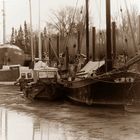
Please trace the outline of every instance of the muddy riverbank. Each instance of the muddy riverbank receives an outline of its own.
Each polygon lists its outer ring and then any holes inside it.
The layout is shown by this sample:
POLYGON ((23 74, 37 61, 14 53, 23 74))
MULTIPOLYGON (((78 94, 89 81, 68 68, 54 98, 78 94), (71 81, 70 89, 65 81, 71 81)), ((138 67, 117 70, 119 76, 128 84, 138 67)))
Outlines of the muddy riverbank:
POLYGON ((12 86, 0 86, 0 129, 0 139, 3 140, 63 140, 139 140, 140 136, 139 130, 140 128, 140 115, 139 111, 134 113, 126 111, 127 110, 105 107, 90 107, 78 106, 65 101, 54 102, 42 101, 31 101, 27 100, 23 97, 22 92, 19 91, 18 87, 12 86))

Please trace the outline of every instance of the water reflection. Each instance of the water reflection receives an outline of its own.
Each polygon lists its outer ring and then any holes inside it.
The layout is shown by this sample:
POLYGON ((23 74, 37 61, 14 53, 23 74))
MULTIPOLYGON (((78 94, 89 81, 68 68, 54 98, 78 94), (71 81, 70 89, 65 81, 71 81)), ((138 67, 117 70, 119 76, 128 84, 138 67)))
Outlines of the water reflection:
POLYGON ((0 110, 0 139, 3 140, 7 140, 7 136, 8 136, 7 132, 8 128, 7 115, 7 110, 0 110))
POLYGON ((65 106, 67 105, 61 106, 48 106, 47 107, 45 103, 45 107, 41 107, 29 108, 33 109, 37 108, 36 113, 31 114, 28 112, 22 112, 15 110, 9 110, 4 108, 0 108, 0 140, 112 140, 116 139, 121 140, 139 140, 140 136, 139 130, 140 126, 140 114, 131 114, 118 111, 114 110, 99 109, 95 109, 71 106, 65 106), (40 113, 43 112, 44 114, 40 113))
MULTIPOLYGON (((4 108, 0 108, 0 140, 64 140, 68 139, 70 140, 74 140, 74 138, 70 131, 66 136, 65 126, 64 127, 61 123, 54 121, 55 122, 46 121, 42 119, 38 118, 34 116, 28 115, 20 112, 8 110, 4 108)), ((68 126, 67 130, 69 128, 68 126)))
POLYGON ((32 136, 31 136, 33 129, 32 131, 33 126, 32 123, 32 119, 30 117, 26 117, 22 115, 17 113, 17 112, 8 111, 7 109, 0 109, 1 115, 0 120, 1 124, 0 129, 1 127, 0 132, 0 139, 3 140, 32 140, 32 136))

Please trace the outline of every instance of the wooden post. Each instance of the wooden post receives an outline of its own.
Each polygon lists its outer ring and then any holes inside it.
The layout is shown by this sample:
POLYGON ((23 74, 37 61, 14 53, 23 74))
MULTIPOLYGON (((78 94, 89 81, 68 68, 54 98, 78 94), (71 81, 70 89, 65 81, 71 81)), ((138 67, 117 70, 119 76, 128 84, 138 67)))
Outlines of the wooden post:
POLYGON ((69 50, 67 46, 66 48, 66 67, 67 71, 69 67, 69 50))
POLYGON ((106 0, 106 70, 107 72, 112 70, 112 54, 111 39, 111 22, 110 9, 111 9, 110 6, 110 0, 106 0))
POLYGON ((95 61, 95 53, 96 39, 96 28, 94 27, 92 27, 92 49, 93 47, 92 54, 92 60, 95 61))
POLYGON ((113 47, 112 45, 113 51, 113 58, 115 61, 116 57, 116 23, 114 22, 112 22, 112 43, 113 47))
POLYGON ((44 48, 44 44, 45 36, 44 38, 43 33, 41 33, 41 45, 42 51, 41 49, 42 61, 44 58, 44 52, 45 52, 44 48))
POLYGON ((86 51, 87 63, 89 60, 89 0, 86 0, 86 51))
MULTIPOLYGON (((57 56, 59 60, 59 55, 60 45, 60 38, 58 33, 57 38, 57 56)), ((59 61, 58 59, 57 61, 57 65, 59 65, 59 61)))
MULTIPOLYGON (((34 49, 33 50, 34 54, 33 52, 34 56, 35 59, 36 57, 36 37, 34 37, 36 36, 32 37, 33 43, 32 41, 33 45, 32 43, 34 49)), ((31 47, 31 49, 32 49, 32 48, 31 47)))
POLYGON ((81 53, 80 48, 81 48, 80 39, 80 31, 78 31, 78 36, 77 45, 78 43, 77 53, 80 54, 81 53))
POLYGON ((139 17, 139 36, 138 34, 139 38, 139 46, 140 44, 140 14, 139 17))
MULTIPOLYGON (((46 40, 46 36, 44 36, 44 43, 43 41, 44 53, 46 55, 47 55, 46 52, 47 54, 47 50, 46 47, 47 49, 46 45, 47 47, 46 40)), ((44 57, 46 57, 45 55, 44 57)))
POLYGON ((49 49, 48 47, 49 59, 49 66, 51 66, 51 39, 49 37, 49 47, 48 45, 49 49))

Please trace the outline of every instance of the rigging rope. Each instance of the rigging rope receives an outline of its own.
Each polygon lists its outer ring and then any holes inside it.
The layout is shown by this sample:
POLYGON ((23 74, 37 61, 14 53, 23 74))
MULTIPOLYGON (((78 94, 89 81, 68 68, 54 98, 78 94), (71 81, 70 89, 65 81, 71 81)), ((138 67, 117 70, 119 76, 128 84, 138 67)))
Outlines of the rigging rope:
MULTIPOLYGON (((84 8, 84 13, 82 17, 80 22, 82 23, 82 21, 84 21, 83 24, 80 34, 81 34, 80 37, 80 48, 81 46, 83 38, 84 30, 84 29, 86 22, 84 19, 85 19, 86 15, 85 9, 84 8)), ((81 51, 81 48, 80 49, 81 51)))
MULTIPOLYGON (((101 24, 101 8, 102 10, 101 5, 101 0, 98 2, 100 2, 99 5, 99 45, 98 56, 99 58, 101 51, 100 53, 101 49, 100 51, 101 47, 101 41, 102 37, 101 24)), ((100 63, 100 61, 98 62, 100 63)), ((101 64, 99 64, 99 65, 100 65, 101 64)))
POLYGON ((76 9, 78 4, 78 0, 76 2, 76 3, 74 12, 72 18, 72 22, 70 24, 70 28, 68 33, 67 38, 64 44, 64 48, 66 48, 67 45, 69 40, 70 34, 72 29, 72 25, 73 25, 76 12, 76 9))
MULTIPOLYGON (((97 81, 109 83, 114 83, 116 82, 111 80, 113 79, 116 80, 113 78, 120 78, 112 75, 115 74, 116 75, 121 73, 122 72, 124 71, 114 71, 116 72, 111 72, 113 73, 109 72, 101 75, 97 75, 96 77, 89 77, 89 79, 91 79, 95 81, 97 81), (110 78, 110 80, 106 80, 106 78, 110 78)), ((135 82, 136 83, 140 83, 140 76, 139 78, 135 72, 134 76, 127 77, 129 78, 132 77, 135 78, 133 79, 137 81, 132 82, 131 80, 131 86, 133 86, 135 82)), ((124 76, 124 78, 128 78, 126 77, 128 76, 124 76)), ((124 83, 128 82, 126 81, 124 82, 122 83, 124 83)))
POLYGON ((132 36, 133 45, 134 45, 135 52, 137 52, 137 49, 135 39, 133 30, 132 26, 129 12, 126 0, 125 0, 125 4, 128 18, 129 23, 132 36))

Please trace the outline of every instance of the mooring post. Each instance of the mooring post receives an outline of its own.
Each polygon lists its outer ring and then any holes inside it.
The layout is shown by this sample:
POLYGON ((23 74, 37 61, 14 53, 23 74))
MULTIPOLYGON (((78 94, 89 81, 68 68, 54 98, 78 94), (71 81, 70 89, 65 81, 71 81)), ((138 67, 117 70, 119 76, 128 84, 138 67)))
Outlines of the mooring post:
POLYGON ((138 33, 139 38, 139 42, 138 43, 140 48, 140 14, 139 16, 139 35, 138 33))
POLYGON ((94 27, 92 27, 92 60, 95 61, 95 57, 96 59, 95 54, 96 40, 96 28, 94 27))
POLYGON ((80 48, 81 48, 80 39, 80 35, 81 37, 80 31, 78 31, 78 35, 77 44, 78 44, 77 53, 80 54, 81 53, 80 48))
POLYGON ((110 6, 111 8, 110 4, 110 0, 106 0, 106 70, 107 72, 112 70, 112 53, 111 38, 111 14, 110 11, 111 10, 110 6))
POLYGON ((112 41, 113 55, 113 62, 116 58, 116 22, 112 22, 112 41))
POLYGON ((87 60, 86 60, 88 63, 89 59, 89 0, 85 0, 86 2, 86 54, 87 60))
POLYGON ((66 67, 67 71, 69 67, 69 50, 67 46, 66 47, 66 67))
POLYGON ((51 66, 51 39, 49 37, 49 47, 48 45, 49 49, 48 47, 49 59, 49 66, 51 66))
POLYGON ((57 35, 57 54, 58 60, 57 61, 57 65, 59 65, 59 57, 60 45, 60 37, 58 33, 57 35))

